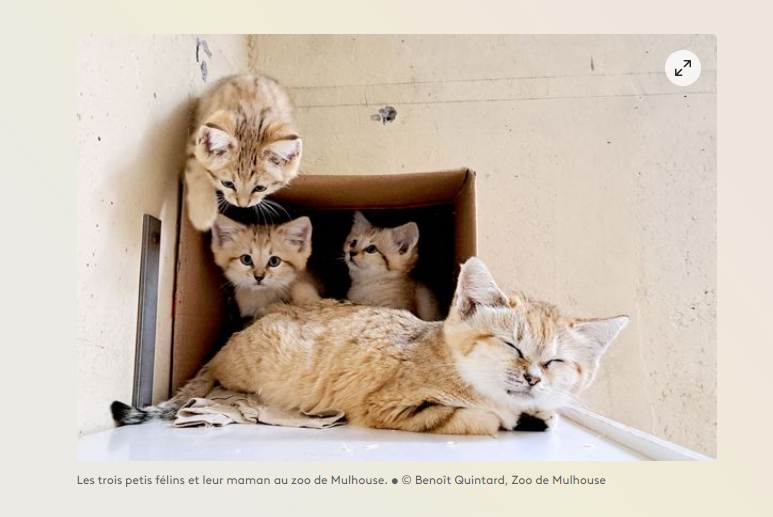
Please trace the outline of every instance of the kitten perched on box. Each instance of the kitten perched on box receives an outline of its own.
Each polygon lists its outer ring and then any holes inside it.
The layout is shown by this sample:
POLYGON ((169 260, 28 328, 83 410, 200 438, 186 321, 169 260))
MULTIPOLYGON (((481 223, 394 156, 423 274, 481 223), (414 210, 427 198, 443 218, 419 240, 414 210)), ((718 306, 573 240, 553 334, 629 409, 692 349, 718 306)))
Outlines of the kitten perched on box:
POLYGON ((235 296, 242 318, 260 317, 267 306, 279 302, 298 304, 312 303, 320 299, 318 284, 306 268, 308 259, 311 254, 311 243, 312 225, 308 217, 302 217, 280 225, 243 225, 220 214, 212 228, 212 249, 216 262, 223 270, 226 277, 235 288, 235 296))
POLYGON ((110 407, 117 424, 135 424, 158 418, 172 418, 189 398, 205 396, 217 382, 228 390, 259 394, 264 402, 276 408, 314 413, 331 410, 344 412, 349 423, 355 426, 448 434, 493 435, 500 429, 546 430, 556 423, 556 410, 592 382, 604 352, 629 321, 625 316, 602 319, 568 318, 553 306, 519 294, 503 294, 481 259, 471 258, 462 267, 450 313, 444 322, 425 322, 405 311, 325 300, 302 307, 280 304, 271 305, 266 315, 232 338, 173 399, 141 410, 116 401, 110 407))
POLYGON ((196 119, 197 127, 189 140, 185 176, 187 191, 186 199, 189 217, 194 227, 201 231, 208 230, 215 222, 218 212, 218 192, 224 201, 238 207, 254 207, 257 212, 262 209, 261 203, 274 203, 264 198, 285 187, 298 173, 302 152, 302 142, 296 129, 289 97, 276 81, 265 76, 245 74, 224 79, 211 89, 199 102, 196 119))
POLYGON ((344 245, 345 260, 350 273, 351 287, 346 298, 354 303, 408 310, 427 322, 442 319, 435 295, 423 284, 412 279, 410 275, 418 261, 418 251, 419 229, 415 222, 411 222, 395 228, 379 228, 372 225, 359 210, 354 213, 354 223, 344 245))

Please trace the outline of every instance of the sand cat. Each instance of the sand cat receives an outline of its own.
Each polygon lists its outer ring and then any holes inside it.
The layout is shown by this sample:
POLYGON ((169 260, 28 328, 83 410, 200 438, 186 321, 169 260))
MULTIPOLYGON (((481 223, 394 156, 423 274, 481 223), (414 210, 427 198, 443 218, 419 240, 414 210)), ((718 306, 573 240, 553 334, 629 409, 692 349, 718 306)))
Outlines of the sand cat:
POLYGON ((285 302, 296 304, 311 303, 320 300, 319 285, 306 268, 311 251, 312 224, 308 217, 302 217, 280 225, 244 225, 232 220, 221 214, 217 218, 212 230, 212 249, 216 262, 223 270, 226 277, 234 287, 236 300, 242 317, 250 319, 261 316, 265 308, 274 303, 285 302))
POLYGON ((418 261, 418 251, 419 229, 415 222, 410 222, 395 228, 380 228, 372 226, 361 212, 355 211, 352 229, 344 245, 345 259, 352 283, 346 298, 355 303, 409 310, 425 321, 436 321, 441 319, 438 303, 432 291, 423 284, 413 279, 410 275, 418 261))
POLYGON ((208 230, 215 222, 220 201, 239 207, 254 207, 259 212, 264 198, 286 186, 298 173, 302 151, 302 142, 296 130, 289 98, 277 82, 264 76, 239 75, 221 81, 199 101, 195 129, 190 139, 185 174, 188 213, 193 226, 200 231, 208 230))
POLYGON ((342 410, 350 424, 365 427, 451 434, 493 435, 500 429, 511 430, 524 424, 533 429, 536 420, 544 430, 555 422, 555 410, 592 382, 603 353, 627 323, 627 316, 604 319, 565 318, 554 306, 518 294, 504 295, 481 260, 472 257, 462 267, 450 313, 444 322, 424 322, 406 311, 323 300, 307 307, 274 304, 267 315, 236 335, 174 398, 157 406, 137 409, 115 401, 110 408, 118 424, 134 424, 155 418, 173 418, 178 408, 190 398, 203 396, 217 383, 231 390, 259 394, 269 405, 316 414, 326 410, 342 410))

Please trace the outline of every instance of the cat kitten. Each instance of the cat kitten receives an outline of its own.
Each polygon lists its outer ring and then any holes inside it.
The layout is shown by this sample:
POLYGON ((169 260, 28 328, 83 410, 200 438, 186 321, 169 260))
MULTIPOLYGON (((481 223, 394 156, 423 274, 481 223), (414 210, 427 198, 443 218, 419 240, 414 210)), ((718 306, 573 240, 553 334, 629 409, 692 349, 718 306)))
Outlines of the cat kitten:
POLYGON ((350 273, 351 285, 346 298, 354 303, 408 310, 426 321, 438 321, 441 317, 437 301, 433 293, 423 284, 412 279, 410 275, 418 261, 418 251, 419 229, 415 222, 411 222, 395 228, 379 228, 372 226, 360 211, 354 213, 354 223, 344 245, 345 260, 350 273))
POLYGON ((212 228, 212 249, 216 262, 223 270, 226 277, 235 288, 235 296, 242 318, 260 317, 267 306, 279 302, 288 302, 296 304, 312 303, 320 299, 318 287, 315 280, 306 269, 307 261, 311 253, 312 224, 307 216, 276 226, 243 225, 219 214, 212 228))
POLYGON ((483 262, 473 257, 463 265, 450 313, 444 322, 425 322, 404 311, 325 300, 303 308, 279 304, 245 330, 234 335, 220 352, 172 399, 155 407, 137 409, 115 401, 110 408, 118 424, 134 424, 156 418, 173 418, 177 409, 192 397, 202 397, 217 383, 230 390, 259 394, 265 402, 279 408, 317 413, 327 410, 343 410, 349 423, 355 426, 451 434, 494 434, 501 429, 534 429, 536 420, 542 423, 541 430, 551 426, 556 419, 553 412, 592 382, 603 353, 627 323, 628 318, 590 319, 565 318, 554 306, 517 294, 507 296, 500 290, 483 262))
POLYGON ((205 231, 213 225, 218 214, 219 192, 227 203, 240 207, 258 207, 264 198, 287 185, 298 173, 302 151, 302 142, 295 128, 290 100, 284 90, 273 80, 264 76, 240 75, 222 80, 200 100, 196 118, 196 128, 189 141, 185 176, 189 217, 196 230, 205 231))

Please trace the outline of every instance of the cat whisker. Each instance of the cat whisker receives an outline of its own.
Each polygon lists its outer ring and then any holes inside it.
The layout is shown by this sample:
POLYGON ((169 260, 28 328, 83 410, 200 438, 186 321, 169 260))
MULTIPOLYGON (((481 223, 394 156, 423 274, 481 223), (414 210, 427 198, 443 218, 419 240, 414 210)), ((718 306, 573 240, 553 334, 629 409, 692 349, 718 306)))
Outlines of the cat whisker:
POLYGON ((287 210, 280 204, 274 201, 265 198, 262 202, 268 206, 272 207, 277 211, 277 215, 282 215, 278 212, 281 211, 287 219, 291 219, 291 216, 287 210))

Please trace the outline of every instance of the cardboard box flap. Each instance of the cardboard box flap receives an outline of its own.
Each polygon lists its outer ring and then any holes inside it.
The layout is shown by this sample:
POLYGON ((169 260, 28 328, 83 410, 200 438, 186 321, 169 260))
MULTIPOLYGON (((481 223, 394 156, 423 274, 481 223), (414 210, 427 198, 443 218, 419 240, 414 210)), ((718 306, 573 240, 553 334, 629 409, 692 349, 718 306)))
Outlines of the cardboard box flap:
POLYGON ((303 175, 295 180, 286 188, 272 196, 273 200, 291 205, 302 205, 306 207, 321 209, 384 208, 401 208, 418 207, 442 204, 454 204, 468 181, 468 176, 475 174, 466 168, 461 170, 425 173, 350 176, 334 175, 303 175))

